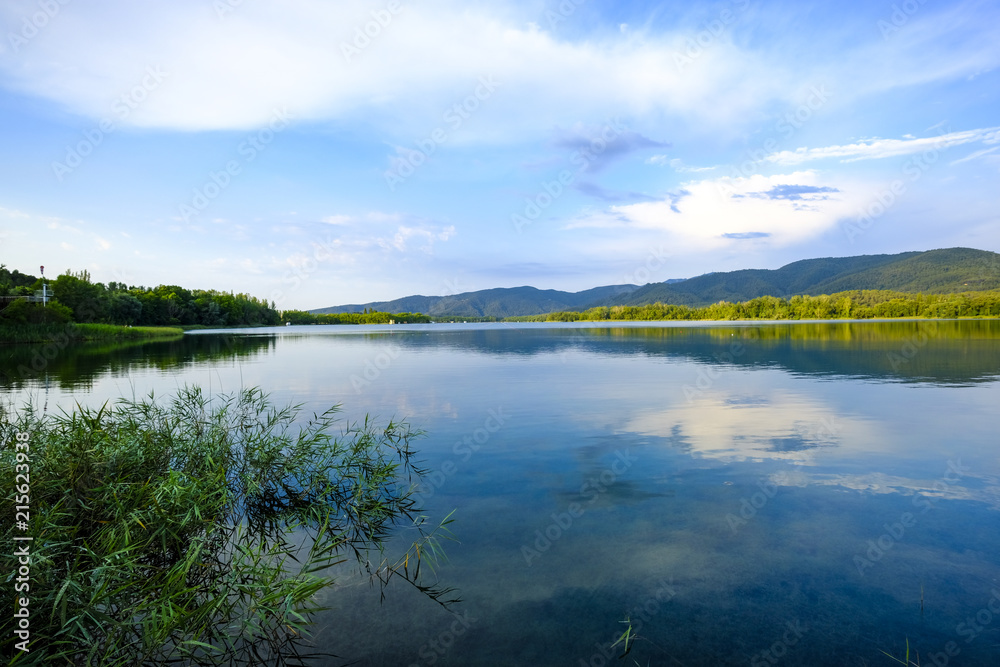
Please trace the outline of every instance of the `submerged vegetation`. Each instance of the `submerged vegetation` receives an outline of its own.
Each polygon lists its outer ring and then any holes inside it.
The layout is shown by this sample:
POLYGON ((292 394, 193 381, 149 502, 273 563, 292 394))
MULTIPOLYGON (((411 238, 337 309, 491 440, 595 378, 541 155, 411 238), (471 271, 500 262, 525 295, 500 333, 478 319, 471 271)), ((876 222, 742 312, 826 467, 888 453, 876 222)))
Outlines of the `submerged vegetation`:
MULTIPOLYGON (((348 424, 340 436, 333 436, 337 407, 301 422, 297 406, 278 408, 259 389, 247 389, 234 396, 208 398, 197 388, 186 388, 167 401, 147 399, 50 416, 26 409, 2 419, 0 465, 12 472, 19 463, 31 483, 9 476, 3 494, 31 508, 27 525, 2 524, 3 540, 12 545, 14 536, 30 536, 30 651, 14 651, 18 636, 12 632, 15 598, 5 595, 0 603, 0 644, 16 664, 135 665, 172 663, 197 664, 299 664, 308 657, 310 615, 322 608, 317 596, 351 565, 383 590, 394 577, 410 583, 431 599, 447 607, 454 602, 450 590, 423 582, 427 571, 441 555, 439 539, 445 536, 450 517, 428 531, 413 494, 422 471, 414 464, 411 440, 419 435, 402 422, 348 424), (405 528, 408 533, 399 549, 390 550, 386 541, 405 528)), ((17 571, 17 558, 10 549, 2 557, 6 572, 17 571)))
POLYGON ((592 308, 582 312, 567 311, 534 316, 506 318, 506 321, 599 321, 604 320, 649 321, 678 320, 795 320, 818 319, 863 319, 913 317, 937 318, 976 317, 1000 317, 1000 292, 971 292, 956 294, 914 294, 881 290, 856 290, 828 295, 810 296, 794 296, 787 299, 769 296, 761 297, 738 303, 722 301, 705 307, 694 307, 658 303, 639 306, 616 306, 592 308))

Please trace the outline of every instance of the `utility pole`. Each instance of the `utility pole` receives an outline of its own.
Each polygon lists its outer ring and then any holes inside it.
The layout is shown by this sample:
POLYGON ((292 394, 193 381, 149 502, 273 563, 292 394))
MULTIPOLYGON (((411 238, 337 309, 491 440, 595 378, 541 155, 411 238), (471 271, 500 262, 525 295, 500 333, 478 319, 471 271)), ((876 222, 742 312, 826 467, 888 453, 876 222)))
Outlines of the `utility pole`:
POLYGON ((43 282, 43 307, 47 305, 47 284, 44 278, 44 265, 40 266, 40 270, 43 282))

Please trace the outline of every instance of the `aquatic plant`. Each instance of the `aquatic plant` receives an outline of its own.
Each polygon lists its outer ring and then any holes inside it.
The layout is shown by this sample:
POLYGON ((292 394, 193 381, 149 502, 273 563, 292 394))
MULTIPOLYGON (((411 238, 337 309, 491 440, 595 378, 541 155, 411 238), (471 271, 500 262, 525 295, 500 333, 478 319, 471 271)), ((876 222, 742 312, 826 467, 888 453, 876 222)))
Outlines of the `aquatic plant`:
MULTIPOLYGON (((316 596, 336 582, 332 573, 352 564, 385 595, 385 587, 394 577, 410 583, 445 608, 455 601, 451 589, 425 583, 427 569, 439 559, 450 516, 428 531, 413 496, 421 471, 415 464, 411 440, 420 435, 403 422, 347 424, 337 436, 337 406, 302 422, 300 406, 275 407, 260 389, 245 389, 235 395, 209 398, 198 388, 185 387, 169 400, 145 399, 45 416, 30 408, 0 415, 0 453, 4 497, 13 498, 17 435, 29 445, 17 451, 30 471, 30 495, 17 503, 31 506, 28 525, 15 525, 6 511, 0 532, 6 545, 16 536, 31 536, 30 551, 30 651, 15 650, 12 595, 0 599, 0 645, 15 664, 132 665, 159 664, 302 664, 311 655, 308 634, 312 615, 323 608, 316 596), (391 557, 390 538, 404 531, 412 532, 391 557)), ((4 573, 17 572, 16 559, 8 548, 2 556, 4 573)))
POLYGON ((906 642, 906 650, 904 659, 901 660, 883 650, 881 652, 895 662, 910 667, 920 667, 919 656, 919 652, 916 653, 917 662, 915 662, 910 659, 910 647, 907 637, 906 642))

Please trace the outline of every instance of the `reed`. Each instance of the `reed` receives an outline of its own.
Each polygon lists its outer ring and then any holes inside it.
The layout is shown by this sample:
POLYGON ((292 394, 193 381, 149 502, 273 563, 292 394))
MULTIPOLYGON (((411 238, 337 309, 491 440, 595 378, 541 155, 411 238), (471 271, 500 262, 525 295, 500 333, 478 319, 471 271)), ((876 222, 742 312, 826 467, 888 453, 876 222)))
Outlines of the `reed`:
POLYGON ((183 330, 175 327, 129 327, 106 324, 88 324, 69 323, 65 324, 0 324, 0 343, 38 343, 54 341, 133 340, 148 338, 175 338, 183 335, 183 330))
MULTIPOLYGON (((383 591, 392 579, 402 579, 445 608, 457 601, 449 589, 426 583, 428 568, 443 556, 440 539, 446 536, 450 516, 428 530, 412 495, 421 471, 414 463, 411 440, 420 435, 403 422, 346 424, 337 436, 337 406, 302 423, 299 406, 275 407, 259 388, 210 400, 197 388, 186 387, 167 400, 149 398, 43 417, 31 408, 0 414, 0 464, 5 471, 15 470, 15 434, 29 433, 30 525, 24 533, 6 520, 2 525, 3 541, 11 545, 14 534, 33 536, 31 567, 31 652, 16 652, 11 664, 133 665, 173 663, 194 664, 298 664, 310 656, 308 635, 319 592, 335 584, 333 566, 352 563, 383 591), (391 558, 385 544, 402 524, 413 527, 415 539, 391 558)), ((0 646, 10 656, 14 643, 11 595, 0 598, 0 646)), ((17 571, 10 549, 1 556, 5 572, 17 571)), ((13 473, 4 480, 4 494, 10 493, 13 473)))
POLYGON ((916 652, 916 660, 915 662, 910 659, 910 648, 907 638, 906 643, 906 651, 904 659, 901 660, 890 654, 884 651, 881 652, 895 662, 901 664, 905 665, 908 667, 920 667, 919 652, 916 652))

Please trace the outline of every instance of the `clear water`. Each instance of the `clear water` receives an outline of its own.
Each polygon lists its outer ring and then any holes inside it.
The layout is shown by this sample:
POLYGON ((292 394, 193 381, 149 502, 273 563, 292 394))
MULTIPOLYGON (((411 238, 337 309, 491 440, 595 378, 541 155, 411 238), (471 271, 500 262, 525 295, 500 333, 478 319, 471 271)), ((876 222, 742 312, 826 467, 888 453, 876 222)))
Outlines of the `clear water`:
POLYGON ((384 604, 367 582, 348 575, 324 600, 332 609, 318 618, 317 647, 363 665, 745 665, 889 665, 909 647, 922 665, 996 665, 1000 659, 1000 321, 702 325, 437 325, 381 327, 296 327, 187 335, 182 342, 60 349, 39 373, 29 372, 31 352, 2 349, 4 394, 57 409, 196 384, 217 393, 260 384, 278 402, 301 402, 309 412, 341 403, 345 419, 402 417, 428 434, 417 443, 429 475, 422 494, 431 517, 457 510, 448 562, 438 570, 442 583, 458 588, 463 600, 452 615, 404 585, 390 587, 384 604), (638 634, 626 663, 610 645, 625 630, 627 617, 638 634))

